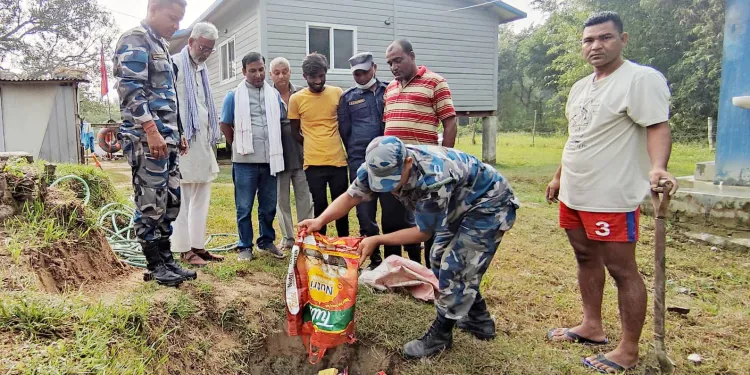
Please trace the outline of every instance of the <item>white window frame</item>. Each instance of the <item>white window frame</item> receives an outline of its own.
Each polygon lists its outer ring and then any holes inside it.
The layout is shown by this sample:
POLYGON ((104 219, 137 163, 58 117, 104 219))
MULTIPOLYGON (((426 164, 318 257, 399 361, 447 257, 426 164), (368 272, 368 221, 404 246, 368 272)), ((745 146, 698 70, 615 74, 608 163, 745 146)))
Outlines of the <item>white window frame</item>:
POLYGON ((220 84, 224 84, 234 82, 237 76, 237 47, 235 39, 235 35, 228 38, 217 47, 219 63, 219 72, 220 84), (231 70, 227 79, 223 79, 223 73, 222 71, 226 64, 223 60, 222 48, 231 42, 233 43, 234 51, 234 60, 232 63, 231 70))
POLYGON ((306 47, 305 54, 309 53, 310 34, 309 32, 310 28, 328 28, 329 30, 330 53, 331 55, 329 63, 330 66, 329 73, 340 73, 351 74, 350 69, 338 69, 334 68, 335 55, 334 30, 345 30, 353 32, 353 51, 355 56, 358 52, 358 30, 357 26, 352 26, 336 24, 318 23, 311 23, 307 22, 305 30, 306 34, 306 47))

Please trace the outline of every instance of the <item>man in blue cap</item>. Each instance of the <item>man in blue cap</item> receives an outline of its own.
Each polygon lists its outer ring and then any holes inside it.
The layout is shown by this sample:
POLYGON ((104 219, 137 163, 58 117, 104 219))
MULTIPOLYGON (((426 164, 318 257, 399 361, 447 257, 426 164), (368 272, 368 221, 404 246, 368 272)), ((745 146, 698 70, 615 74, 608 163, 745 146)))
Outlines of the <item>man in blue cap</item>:
POLYGON ((439 291, 436 299, 437 317, 425 335, 420 339, 411 341, 404 346, 404 355, 413 359, 434 355, 452 346, 452 330, 455 325, 480 339, 489 340, 495 338, 495 327, 479 290, 479 285, 505 233, 513 226, 519 202, 504 177, 493 168, 473 156, 457 150, 434 146, 406 146, 397 137, 377 137, 368 147, 364 163, 357 172, 357 176, 347 192, 334 201, 318 218, 304 221, 298 224, 309 232, 315 232, 330 222, 345 215, 362 201, 370 200, 375 193, 391 193, 409 209, 415 212, 416 226, 395 232, 366 238, 360 244, 360 265, 378 246, 420 243, 435 235, 435 241, 430 254, 431 267, 439 282, 439 291))
MULTIPOLYGON (((358 169, 364 162, 367 147, 372 140, 384 134, 385 124, 383 120, 384 106, 384 96, 388 83, 382 82, 376 78, 377 67, 371 53, 365 52, 356 55, 349 59, 352 73, 356 86, 345 91, 341 98, 338 109, 339 130, 346 149, 351 182, 356 179, 358 169)), ((378 199, 381 206, 381 222, 383 233, 390 233, 414 226, 413 215, 391 194, 374 194, 372 200, 364 202, 357 206, 357 216, 362 236, 375 236, 380 233, 376 217, 378 199)), ((421 262, 421 249, 417 243, 405 246, 411 260, 421 262)), ((371 255, 369 268, 374 269, 383 261, 377 248, 371 255)), ((384 257, 402 254, 401 246, 385 246, 384 257)))

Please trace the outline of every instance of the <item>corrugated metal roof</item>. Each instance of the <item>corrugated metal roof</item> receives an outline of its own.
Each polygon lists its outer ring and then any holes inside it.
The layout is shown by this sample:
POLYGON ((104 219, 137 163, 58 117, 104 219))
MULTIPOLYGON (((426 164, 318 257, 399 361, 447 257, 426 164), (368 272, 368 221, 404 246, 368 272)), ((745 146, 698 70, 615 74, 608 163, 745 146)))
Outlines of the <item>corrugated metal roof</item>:
POLYGON ((53 76, 41 77, 28 77, 18 76, 14 74, 0 72, 0 82, 73 82, 77 83, 90 82, 88 80, 76 77, 53 76))
POLYGON ((0 77, 0 82, 51 82, 77 83, 86 83, 90 81, 84 79, 74 78, 20 78, 4 77, 0 77))

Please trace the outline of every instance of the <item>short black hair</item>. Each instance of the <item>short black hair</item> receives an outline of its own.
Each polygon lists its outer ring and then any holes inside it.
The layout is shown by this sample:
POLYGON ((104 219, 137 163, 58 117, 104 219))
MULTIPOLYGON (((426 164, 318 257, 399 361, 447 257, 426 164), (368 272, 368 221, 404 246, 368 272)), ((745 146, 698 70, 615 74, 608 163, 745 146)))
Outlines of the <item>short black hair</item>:
POLYGON ((251 52, 249 53, 243 57, 242 63, 243 69, 247 67, 248 64, 255 62, 262 61, 265 66, 265 60, 264 56, 257 52, 251 52))
POLYGON ((623 22, 619 14, 615 12, 609 11, 601 11, 603 12, 598 12, 590 16, 584 23, 583 28, 597 25, 606 23, 610 21, 614 23, 619 33, 622 34, 624 31, 624 27, 623 22))
POLYGON ((394 45, 399 45, 402 49, 404 53, 408 54, 414 52, 413 47, 411 43, 408 39, 398 39, 391 44, 394 45))
POLYGON ((305 75, 309 76, 313 76, 317 75, 321 73, 326 73, 329 68, 328 59, 323 55, 315 52, 306 56, 302 64, 302 70, 305 75))
POLYGON ((152 3, 157 5, 158 6, 162 7, 175 4, 181 6, 179 7, 186 8, 187 4, 186 0, 152 0, 148 3, 150 4, 152 3))

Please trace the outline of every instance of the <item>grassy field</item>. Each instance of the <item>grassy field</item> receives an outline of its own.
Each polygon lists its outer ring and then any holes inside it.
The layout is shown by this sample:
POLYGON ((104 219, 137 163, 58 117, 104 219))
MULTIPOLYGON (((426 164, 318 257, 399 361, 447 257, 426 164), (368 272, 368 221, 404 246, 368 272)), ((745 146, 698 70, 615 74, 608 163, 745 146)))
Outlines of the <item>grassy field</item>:
MULTIPOLYGON (((141 284, 136 276, 115 286, 114 291, 50 296, 31 291, 6 292, 0 311, 0 351, 9 350, 7 360, 0 359, 0 370, 14 366, 8 373, 110 373, 127 374, 174 373, 175 369, 192 369, 192 373, 275 374, 314 373, 313 368, 302 366, 289 357, 300 356, 299 348, 284 340, 283 327, 282 279, 288 264, 263 255, 251 263, 239 263, 231 253, 226 262, 203 269, 199 280, 176 290, 141 284), (209 371, 199 363, 186 363, 186 354, 206 357, 210 363, 226 362, 226 366, 209 371), (237 333, 242 326, 241 346, 223 345, 226 333, 237 333), (221 320, 221 330, 209 329, 204 326, 210 320, 221 320), (173 337, 191 337, 191 345, 184 345, 173 337)), ((515 226, 506 236, 481 286, 500 334, 493 342, 480 342, 457 330, 453 350, 430 360, 406 362, 398 356, 403 343, 421 335, 434 317, 434 308, 399 294, 379 294, 360 288, 357 309, 357 333, 360 343, 343 363, 368 363, 359 367, 364 375, 388 369, 388 374, 587 374, 580 361, 597 350, 575 345, 546 343, 545 334, 549 328, 577 325, 581 312, 573 253, 562 230, 557 227, 557 208, 545 204, 543 190, 558 165, 565 139, 561 137, 537 137, 533 148, 530 135, 502 133, 498 139, 498 170, 508 178, 523 203, 515 226)), ((719 250, 685 239, 671 225, 668 229, 667 304, 690 307, 691 311, 687 316, 668 314, 666 344, 680 374, 750 374, 750 261, 745 254, 719 250), (706 358, 702 365, 691 365, 686 357, 695 352, 706 358)), ((236 229, 230 166, 222 163, 222 171, 213 188, 209 224, 209 233, 234 233, 236 229)), ((714 159, 706 147, 675 145, 670 170, 677 176, 692 174, 695 162, 714 159)), ((653 269, 653 220, 643 218, 638 252, 639 268, 651 292, 653 269)), ((615 284, 610 280, 606 287, 604 305, 605 328, 612 344, 599 350, 612 350, 620 333, 615 284)), ((642 342, 641 364, 632 374, 648 374, 656 363, 651 353, 652 323, 650 307, 642 342)), ((120 165, 109 165, 115 184, 128 195, 128 171, 120 165)), ((464 137, 457 147, 480 156, 481 146, 464 137)), ((356 219, 350 215, 352 235, 357 232, 356 219)))

